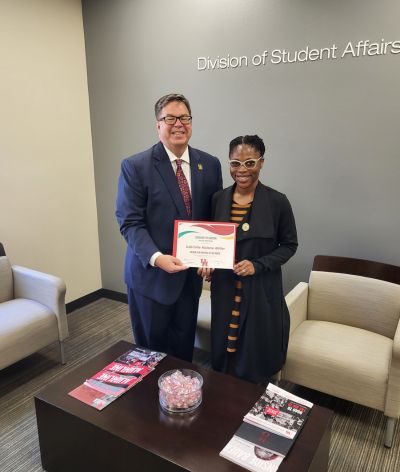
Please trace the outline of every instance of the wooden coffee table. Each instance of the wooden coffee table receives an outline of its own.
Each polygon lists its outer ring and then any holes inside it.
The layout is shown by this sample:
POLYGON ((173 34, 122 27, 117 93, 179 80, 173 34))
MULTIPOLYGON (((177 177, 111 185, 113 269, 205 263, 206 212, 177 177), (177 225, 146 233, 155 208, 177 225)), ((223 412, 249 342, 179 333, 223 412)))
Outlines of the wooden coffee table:
MULTIPOLYGON (((213 472, 244 471, 240 467, 220 457, 219 453, 240 425, 243 417, 263 392, 262 387, 167 356, 145 379, 101 411, 95 409, 69 396, 67 393, 133 346, 129 342, 121 341, 77 369, 51 384, 35 396, 35 403, 42 463, 44 469, 49 472, 94 471, 114 472, 135 470, 140 472, 199 471, 213 472), (166 371, 174 368, 191 368, 200 372, 204 378, 203 403, 195 412, 186 415, 165 413, 159 408, 157 382, 160 375, 166 371)), ((314 405, 307 421, 288 456, 279 468, 279 472, 327 471, 332 411, 314 405)))

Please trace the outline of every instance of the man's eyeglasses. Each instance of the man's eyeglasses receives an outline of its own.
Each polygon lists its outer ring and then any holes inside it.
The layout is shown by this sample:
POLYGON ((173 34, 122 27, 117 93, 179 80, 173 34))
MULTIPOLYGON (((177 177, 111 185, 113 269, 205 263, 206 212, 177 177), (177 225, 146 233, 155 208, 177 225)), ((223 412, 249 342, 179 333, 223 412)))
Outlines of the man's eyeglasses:
POLYGON ((192 121, 192 116, 188 115, 176 116, 170 115, 166 116, 158 119, 158 121, 163 121, 167 124, 170 125, 174 125, 179 118, 180 123, 183 125, 187 125, 191 123, 192 121))
POLYGON ((263 155, 257 159, 249 159, 245 161, 233 160, 229 160, 230 167, 233 169, 237 169, 243 166, 248 169, 252 169, 256 167, 257 164, 260 159, 263 159, 263 155))

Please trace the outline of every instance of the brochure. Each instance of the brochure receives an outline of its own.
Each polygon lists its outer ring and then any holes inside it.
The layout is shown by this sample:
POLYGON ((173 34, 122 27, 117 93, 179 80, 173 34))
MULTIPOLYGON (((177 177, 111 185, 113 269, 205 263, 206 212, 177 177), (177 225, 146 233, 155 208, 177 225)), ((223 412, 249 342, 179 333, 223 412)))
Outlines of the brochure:
POLYGON ((238 440, 247 442, 260 447, 272 453, 285 457, 288 453, 294 442, 294 439, 291 439, 266 430, 252 424, 243 421, 239 429, 235 432, 235 436, 238 440))
POLYGON ((125 364, 132 366, 133 365, 146 366, 151 368, 158 364, 166 355, 165 353, 150 350, 136 345, 133 349, 128 351, 117 358, 114 362, 125 364))
POLYGON ((220 456, 225 458, 238 465, 254 472, 273 472, 277 471, 284 458, 280 456, 267 451, 266 450, 248 442, 242 442, 234 436, 221 451, 220 456))
POLYGON ((251 409, 244 417, 244 421, 255 425, 280 435, 293 439, 299 431, 306 419, 313 404, 308 401, 290 393, 270 383, 264 393, 251 409))
POLYGON ((258 472, 275 472, 291 449, 299 432, 304 424, 313 405, 312 403, 280 388, 270 383, 260 398, 246 415, 241 425, 220 453, 221 456, 251 471, 258 472))
POLYGON ((84 382, 76 388, 69 392, 69 395, 99 410, 104 408, 143 379, 147 375, 154 370, 155 367, 167 354, 136 346, 134 348, 126 352, 84 382))

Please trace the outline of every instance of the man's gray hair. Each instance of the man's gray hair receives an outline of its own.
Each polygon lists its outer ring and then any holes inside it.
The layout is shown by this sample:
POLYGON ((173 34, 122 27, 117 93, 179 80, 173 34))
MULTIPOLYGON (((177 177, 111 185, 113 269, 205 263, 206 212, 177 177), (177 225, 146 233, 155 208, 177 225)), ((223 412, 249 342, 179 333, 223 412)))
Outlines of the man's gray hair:
POLYGON ((159 99, 158 100, 155 105, 155 116, 158 121, 159 118, 162 110, 168 103, 173 102, 175 101, 184 103, 188 110, 190 115, 191 115, 191 108, 189 102, 185 96, 181 94, 171 93, 166 95, 165 95, 159 99))

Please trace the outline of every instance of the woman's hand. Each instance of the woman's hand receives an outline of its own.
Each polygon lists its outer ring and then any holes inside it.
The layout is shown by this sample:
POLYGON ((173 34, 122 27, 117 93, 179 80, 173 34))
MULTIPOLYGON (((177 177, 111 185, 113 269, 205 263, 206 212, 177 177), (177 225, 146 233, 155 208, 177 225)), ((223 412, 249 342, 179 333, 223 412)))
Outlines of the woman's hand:
POLYGON ((213 268, 200 267, 197 271, 197 274, 202 277, 208 282, 212 281, 211 280, 212 274, 214 270, 213 268))
POLYGON ((243 277, 246 276, 250 276, 255 274, 255 271, 253 263, 247 260, 243 260, 236 264, 235 264, 233 269, 235 274, 236 274, 243 277))

